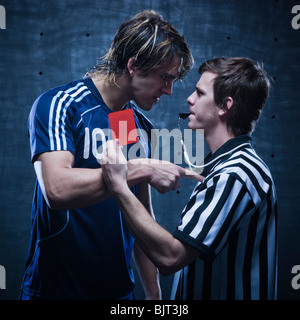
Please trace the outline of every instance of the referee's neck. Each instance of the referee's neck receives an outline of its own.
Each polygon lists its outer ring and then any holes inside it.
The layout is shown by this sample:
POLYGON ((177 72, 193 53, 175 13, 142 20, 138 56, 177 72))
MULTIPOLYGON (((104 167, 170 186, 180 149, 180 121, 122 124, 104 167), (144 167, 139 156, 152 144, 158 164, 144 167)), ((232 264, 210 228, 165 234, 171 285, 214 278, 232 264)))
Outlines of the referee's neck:
POLYGON ((226 130, 222 129, 216 129, 211 132, 206 133, 207 130, 204 131, 206 141, 209 147, 211 154, 213 154, 225 143, 229 140, 235 137, 235 136, 226 130))

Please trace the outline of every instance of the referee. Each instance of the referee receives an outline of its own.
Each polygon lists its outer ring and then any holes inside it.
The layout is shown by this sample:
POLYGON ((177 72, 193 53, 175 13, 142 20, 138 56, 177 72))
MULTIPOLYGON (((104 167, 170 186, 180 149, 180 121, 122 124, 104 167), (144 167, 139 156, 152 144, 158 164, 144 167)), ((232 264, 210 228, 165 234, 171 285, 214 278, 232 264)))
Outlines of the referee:
POLYGON ((166 275, 176 272, 174 280, 171 298, 184 299, 249 299, 253 300, 266 299, 276 299, 277 291, 277 200, 274 183, 270 171, 267 166, 256 153, 251 144, 251 134, 268 97, 270 84, 263 67, 247 58, 217 58, 204 62, 199 69, 201 76, 194 91, 187 100, 190 107, 189 129, 204 129, 205 138, 211 153, 206 157, 203 183, 198 183, 182 213, 181 222, 172 235, 151 218, 142 205, 132 193, 126 183, 126 164, 113 165, 113 160, 119 148, 118 144, 109 144, 106 157, 107 164, 103 164, 103 173, 105 180, 121 209, 127 224, 136 240, 147 255, 159 269, 161 273, 166 275))

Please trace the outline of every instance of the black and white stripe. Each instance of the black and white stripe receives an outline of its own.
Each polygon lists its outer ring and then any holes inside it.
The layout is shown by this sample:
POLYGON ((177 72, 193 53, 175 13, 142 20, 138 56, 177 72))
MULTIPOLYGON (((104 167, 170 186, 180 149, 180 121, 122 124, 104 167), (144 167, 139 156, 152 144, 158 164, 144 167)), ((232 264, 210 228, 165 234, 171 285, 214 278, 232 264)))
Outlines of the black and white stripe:
MULTIPOLYGON (((193 297, 213 299, 274 299, 276 295, 277 255, 277 204, 275 188, 269 169, 250 146, 240 149, 219 161, 208 173, 205 180, 195 188, 188 203, 183 212, 181 222, 174 234, 179 239, 199 250, 203 259, 198 259, 193 265, 177 274, 177 279, 181 278, 180 286, 186 297, 193 297), (189 281, 183 279, 194 279, 189 281)), ((177 292, 175 286, 173 292, 177 292)))

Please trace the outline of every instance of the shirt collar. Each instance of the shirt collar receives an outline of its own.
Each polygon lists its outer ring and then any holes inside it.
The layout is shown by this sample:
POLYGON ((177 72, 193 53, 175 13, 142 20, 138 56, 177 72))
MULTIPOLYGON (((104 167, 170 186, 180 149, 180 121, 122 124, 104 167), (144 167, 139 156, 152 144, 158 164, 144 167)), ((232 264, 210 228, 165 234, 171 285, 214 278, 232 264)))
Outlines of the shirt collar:
MULTIPOLYGON (((204 163, 207 163, 214 160, 216 158, 224 153, 228 152, 233 149, 244 143, 250 143, 251 145, 252 136, 247 134, 243 135, 241 135, 236 137, 229 140, 216 150, 216 152, 212 155, 210 152, 205 158, 204 163)), ((204 169, 202 173, 203 176, 206 176, 212 168, 219 160, 216 161, 204 168, 204 169)))

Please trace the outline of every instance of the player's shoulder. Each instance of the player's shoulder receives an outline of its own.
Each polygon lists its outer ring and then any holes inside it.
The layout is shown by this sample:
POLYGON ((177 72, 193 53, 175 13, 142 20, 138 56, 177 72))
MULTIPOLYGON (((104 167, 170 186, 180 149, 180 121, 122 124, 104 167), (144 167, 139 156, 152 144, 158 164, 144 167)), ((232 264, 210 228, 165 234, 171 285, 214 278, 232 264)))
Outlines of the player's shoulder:
POLYGON ((82 79, 74 81, 54 87, 44 92, 37 98, 33 104, 32 108, 31 113, 48 113, 52 109, 59 107, 59 108, 63 105, 69 104, 75 99, 78 92, 82 93, 83 91, 88 90, 84 80, 82 79))
POLYGON ((83 91, 83 90, 87 89, 84 79, 80 79, 80 80, 73 81, 68 83, 57 86, 50 89, 46 91, 39 96, 37 100, 41 101, 50 100, 54 99, 52 98, 61 99, 66 98, 66 96, 74 96, 75 93, 79 91, 83 91))

